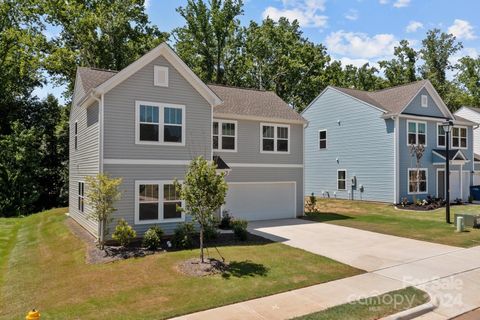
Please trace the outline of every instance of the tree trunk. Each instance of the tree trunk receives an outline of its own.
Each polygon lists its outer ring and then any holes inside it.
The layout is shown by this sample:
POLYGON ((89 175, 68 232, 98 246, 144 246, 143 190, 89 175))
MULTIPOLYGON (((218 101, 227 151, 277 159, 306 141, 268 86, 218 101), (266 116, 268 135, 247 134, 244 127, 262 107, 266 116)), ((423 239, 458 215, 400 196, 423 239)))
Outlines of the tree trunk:
POLYGON ((203 225, 201 225, 200 228, 200 253, 201 263, 204 263, 204 258, 203 241, 203 225))

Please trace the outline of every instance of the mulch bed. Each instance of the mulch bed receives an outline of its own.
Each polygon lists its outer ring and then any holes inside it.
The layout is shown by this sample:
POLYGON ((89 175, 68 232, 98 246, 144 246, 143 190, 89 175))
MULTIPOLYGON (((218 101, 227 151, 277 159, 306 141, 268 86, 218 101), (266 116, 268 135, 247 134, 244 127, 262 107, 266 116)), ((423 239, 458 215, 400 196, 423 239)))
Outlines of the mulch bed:
POLYGON ((200 277, 218 274, 222 274, 228 270, 228 263, 223 262, 219 260, 211 258, 205 258, 203 264, 199 258, 193 258, 188 260, 183 261, 177 265, 178 271, 187 275, 196 277, 200 277))

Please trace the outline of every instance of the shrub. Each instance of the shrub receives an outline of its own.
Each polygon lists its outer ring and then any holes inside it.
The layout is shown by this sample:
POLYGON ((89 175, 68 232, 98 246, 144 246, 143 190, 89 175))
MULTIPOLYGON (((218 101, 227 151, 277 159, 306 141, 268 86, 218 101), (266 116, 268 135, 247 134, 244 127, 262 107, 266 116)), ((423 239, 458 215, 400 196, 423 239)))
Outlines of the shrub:
POLYGON ((233 218, 230 214, 229 211, 225 210, 223 213, 221 221, 219 225, 219 228, 224 230, 233 228, 232 227, 232 222, 233 218))
POLYGON ((310 196, 309 196, 307 201, 306 204, 307 211, 311 213, 316 212, 317 212, 316 203, 317 203, 317 199, 313 192, 312 192, 310 196))
POLYGON ((195 235, 195 232, 193 223, 182 223, 177 226, 177 227, 174 232, 173 240, 173 244, 176 248, 181 249, 189 248, 193 247, 193 239, 195 235))
POLYGON ((161 239, 163 235, 163 231, 160 227, 156 226, 152 226, 154 227, 151 227, 145 232, 143 240, 143 246, 151 250, 157 250, 161 245, 161 239))
POLYGON ((206 225, 205 224, 204 231, 204 236, 207 241, 212 240, 214 240, 218 238, 220 233, 217 229, 216 227, 217 223, 216 222, 218 221, 213 221, 213 222, 206 225))
POLYGON ((124 219, 120 219, 117 224, 115 231, 112 235, 112 238, 120 243, 121 246, 126 247, 136 236, 136 232, 132 228, 124 219))
POLYGON ((245 220, 235 220, 233 223, 233 228, 234 234, 237 239, 241 241, 246 241, 248 236, 247 228, 248 224, 249 223, 245 220))

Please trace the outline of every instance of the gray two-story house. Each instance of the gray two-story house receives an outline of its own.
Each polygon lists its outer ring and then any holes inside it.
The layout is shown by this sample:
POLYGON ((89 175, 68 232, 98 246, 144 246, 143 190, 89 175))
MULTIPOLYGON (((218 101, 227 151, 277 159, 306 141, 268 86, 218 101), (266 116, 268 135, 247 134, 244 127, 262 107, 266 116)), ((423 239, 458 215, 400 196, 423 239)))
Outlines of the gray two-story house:
POLYGON ((140 235, 153 224, 161 226, 166 233, 171 233, 179 223, 191 219, 175 207, 184 204, 175 191, 172 182, 176 179, 181 181, 191 160, 199 155, 216 162, 219 170, 225 170, 229 188, 223 210, 227 210, 235 217, 250 220, 292 218, 303 214, 303 128, 306 122, 303 118, 272 92, 212 85, 207 85, 198 78, 167 44, 162 44, 119 72, 85 68, 78 68, 70 119, 70 190, 69 215, 93 234, 98 234, 98 225, 88 217, 90 209, 85 198, 88 187, 84 178, 102 172, 124 179, 121 186, 122 198, 116 204, 113 223, 123 217, 140 235))
POLYGON ((305 194, 314 193, 319 196, 335 198, 367 200, 398 203, 404 199, 422 199, 428 196, 444 198, 445 194, 445 144, 450 143, 451 151, 449 155, 451 166, 450 185, 452 201, 458 198, 468 200, 470 186, 473 182, 473 131, 474 123, 451 113, 429 81, 423 80, 414 83, 372 92, 328 86, 301 114, 309 123, 305 130, 305 194), (454 126, 451 132, 451 140, 447 142, 441 124, 448 119, 453 120, 454 126), (412 146, 424 145, 424 151, 418 167, 415 153, 412 154, 412 146))

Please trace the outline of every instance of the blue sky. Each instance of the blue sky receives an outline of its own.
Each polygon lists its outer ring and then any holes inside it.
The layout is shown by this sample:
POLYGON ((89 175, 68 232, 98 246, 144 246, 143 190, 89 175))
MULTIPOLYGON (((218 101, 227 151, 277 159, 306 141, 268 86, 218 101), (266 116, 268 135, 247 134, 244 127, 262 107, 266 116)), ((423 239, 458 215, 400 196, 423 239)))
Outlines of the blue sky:
MULTIPOLYGON (((452 62, 465 55, 477 56, 480 52, 480 21, 478 17, 480 10, 480 1, 472 0, 457 0, 453 1, 443 0, 327 0, 244 0, 244 14, 240 19, 244 26, 251 20, 259 22, 268 15, 275 20, 284 15, 290 19, 298 19, 305 36, 314 42, 324 44, 333 58, 341 60, 345 64, 361 65, 366 62, 374 63, 379 60, 390 58, 399 40, 408 39, 414 48, 419 48, 427 30, 437 28, 454 34, 464 44, 464 49, 456 56, 452 58, 452 62)), ((179 6, 184 6, 187 0, 147 0, 147 9, 151 22, 155 24, 163 31, 169 31, 185 23, 175 9, 179 6)), ((36 91, 37 95, 42 98, 51 93, 60 98, 63 88, 54 88, 49 85, 36 91)), ((47 30, 50 34, 54 34, 56 30, 47 30)))

